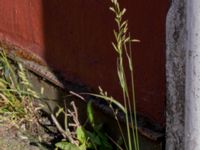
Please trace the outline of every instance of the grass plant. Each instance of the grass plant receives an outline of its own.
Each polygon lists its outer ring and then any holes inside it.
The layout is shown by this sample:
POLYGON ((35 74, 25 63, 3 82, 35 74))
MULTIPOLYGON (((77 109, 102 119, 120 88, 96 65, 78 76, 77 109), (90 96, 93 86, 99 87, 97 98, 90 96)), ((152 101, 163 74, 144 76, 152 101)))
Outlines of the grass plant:
POLYGON ((35 108, 32 101, 33 99, 38 98, 38 95, 32 90, 32 86, 29 81, 27 77, 26 72, 21 63, 17 62, 13 62, 9 60, 4 50, 1 50, 0 53, 0 120, 2 121, 6 121, 13 126, 19 127, 22 123, 26 123, 31 122, 35 120, 34 111, 35 113, 35 108), (15 67, 11 64, 14 63, 15 67))
POLYGON ((112 42, 112 45, 117 55, 117 72, 120 85, 123 95, 123 97, 124 105, 121 105, 117 100, 110 96, 100 88, 100 94, 89 94, 98 97, 107 101, 111 104, 113 104, 117 106, 120 110, 124 112, 125 116, 126 127, 127 133, 128 138, 127 136, 128 141, 126 142, 124 133, 123 133, 121 125, 117 117, 117 110, 112 107, 114 106, 110 105, 109 105, 113 111, 115 118, 116 119, 123 139, 127 150, 131 150, 134 148, 135 150, 139 150, 139 143, 138 130, 136 113, 135 94, 134 84, 133 65, 132 55, 131 44, 134 42, 139 42, 139 40, 134 39, 133 40, 128 31, 128 21, 123 19, 124 13, 125 15, 126 10, 125 8, 121 9, 119 4, 117 0, 111 0, 112 4, 110 8, 110 10, 114 13, 115 17, 115 21, 117 25, 117 30, 112 31, 114 32, 115 42, 112 42), (131 78, 131 87, 128 86, 127 81, 127 74, 125 71, 125 62, 128 62, 130 76, 131 78), (134 104, 131 104, 131 100, 132 102, 134 104))

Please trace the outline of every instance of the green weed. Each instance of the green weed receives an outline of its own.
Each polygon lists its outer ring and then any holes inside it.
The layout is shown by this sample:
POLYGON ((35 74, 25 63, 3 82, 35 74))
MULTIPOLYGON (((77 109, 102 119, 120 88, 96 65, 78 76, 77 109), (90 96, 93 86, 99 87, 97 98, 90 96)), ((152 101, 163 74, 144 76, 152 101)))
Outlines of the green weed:
POLYGON ((9 60, 4 50, 3 50, 1 51, 0 52, 0 120, 2 121, 6 121, 13 125, 17 127, 22 123, 29 122, 33 121, 35 118, 34 114, 35 110, 35 108, 33 105, 32 100, 39 97, 38 96, 32 89, 32 86, 27 78, 26 72, 23 67, 19 62, 13 62, 9 60), (14 63, 14 65, 11 64, 14 63))
MULTIPOLYGON (((112 42, 112 45, 117 55, 117 72, 121 89, 123 94, 124 106, 117 101, 117 100, 110 96, 106 92, 99 88, 100 94, 83 93, 93 96, 106 100, 109 104, 109 105, 113 112, 121 133, 126 150, 133 150, 131 149, 140 150, 139 145, 138 130, 136 114, 135 94, 134 85, 132 54, 131 46, 132 42, 139 42, 139 40, 133 39, 131 37, 129 32, 128 34, 128 21, 123 19, 126 9, 121 9, 117 0, 111 0, 112 4, 110 9, 115 15, 115 21, 117 25, 117 30, 112 31, 114 32, 115 42, 112 42), (122 127, 118 119, 117 115, 119 110, 123 112, 125 115, 126 128, 128 141, 127 142, 123 132, 122 127), (131 78, 131 85, 130 90, 127 84, 127 75, 125 72, 125 62, 128 62, 130 76, 131 78), (112 106, 116 104, 117 109, 112 106), (131 103, 132 100, 133 106, 131 103)), ((57 147, 63 150, 70 148, 74 150, 84 150, 88 148, 92 145, 94 149, 112 149, 112 146, 108 142, 108 138, 116 145, 118 149, 122 150, 123 149, 118 143, 114 141, 107 135, 103 132, 99 130, 101 128, 97 125, 96 125, 94 120, 91 102, 89 102, 87 108, 88 114, 88 118, 93 128, 92 132, 87 131, 84 127, 79 124, 75 124, 76 130, 75 138, 71 133, 73 132, 65 132, 70 130, 68 126, 64 131, 62 128, 61 133, 68 133, 63 137, 67 137, 67 141, 57 143, 57 147), (76 139, 76 141, 72 140, 76 139)), ((74 110, 76 113, 75 109, 74 110)))
MULTIPOLYGON (((87 114, 88 118, 84 124, 82 125, 79 121, 79 115, 77 109, 78 109, 75 105, 74 101, 72 101, 71 104, 72 108, 68 107, 68 109, 66 105, 64 102, 64 107, 62 106, 63 107, 58 106, 59 108, 55 115, 52 111, 51 116, 51 117, 58 130, 64 138, 59 142, 55 144, 55 145, 57 149, 66 150, 70 149, 75 150, 88 150, 86 149, 96 150, 103 149, 110 150, 114 149, 114 147, 119 150, 123 150, 122 146, 123 144, 122 140, 119 137, 118 141, 114 141, 103 129, 103 124, 97 124, 94 115, 94 113, 92 105, 92 101, 89 101, 87 105, 87 114), (64 128, 60 123, 57 119, 58 119, 60 115, 64 115, 64 128), (85 125, 89 125, 92 127, 90 130, 86 129, 85 125)), ((91 94, 89 95, 96 96, 102 98, 104 98, 110 102, 115 104, 124 110, 124 112, 126 111, 124 107, 119 103, 111 97, 104 97, 105 94, 99 95, 95 94, 91 94)), ((69 95, 67 96, 75 96, 80 99, 85 101, 85 99, 81 96, 76 93, 75 94, 69 95)), ((120 125, 119 121, 118 121, 120 129, 121 129, 121 133, 123 133, 120 125)), ((117 113, 115 116, 117 121, 118 120, 117 115, 117 113)), ((113 111, 114 113, 114 108, 113 111)))
POLYGON ((77 107, 76 107, 74 102, 72 101, 71 103, 72 109, 66 108, 65 106, 65 109, 61 107, 54 116, 53 112, 51 115, 52 119, 60 133, 62 134, 63 138, 63 140, 55 144, 56 148, 58 149, 58 148, 62 150, 70 150, 68 149, 75 150, 83 150, 92 149, 96 150, 100 149, 104 150, 104 149, 108 150, 112 150, 112 146, 109 141, 108 137, 102 129, 102 125, 96 125, 94 122, 93 109, 92 111, 91 103, 88 104, 87 107, 89 121, 92 127, 92 129, 91 130, 87 130, 84 125, 81 125, 79 121, 77 107), (59 115, 63 114, 62 115, 64 114, 64 119, 65 123, 64 128, 62 126, 58 121, 57 119, 59 115))
POLYGON ((135 96, 134 83, 133 68, 132 57, 132 53, 131 46, 132 42, 139 42, 139 40, 133 39, 131 37, 129 32, 128 34, 128 21, 123 19, 123 17, 126 11, 126 9, 121 9, 119 4, 117 0, 111 0, 112 4, 110 8, 110 10, 114 13, 115 17, 115 21, 117 25, 117 30, 112 31, 114 32, 115 42, 112 42, 112 45, 117 55, 117 72, 121 89, 123 94, 124 106, 120 104, 117 100, 110 96, 100 88, 100 94, 90 94, 90 95, 98 97, 107 101, 108 101, 117 121, 119 128, 127 150, 132 150, 134 146, 134 150, 139 150, 139 145, 138 130, 136 112, 135 96), (126 142, 124 134, 120 123, 117 117, 117 110, 113 108, 112 104, 116 105, 125 115, 126 124, 126 128, 128 137, 128 141, 126 142), (127 75, 125 72, 125 61, 129 62, 128 63, 130 76, 131 76, 131 85, 130 90, 127 84, 127 75), (131 101, 133 102, 133 106, 131 105, 131 101))

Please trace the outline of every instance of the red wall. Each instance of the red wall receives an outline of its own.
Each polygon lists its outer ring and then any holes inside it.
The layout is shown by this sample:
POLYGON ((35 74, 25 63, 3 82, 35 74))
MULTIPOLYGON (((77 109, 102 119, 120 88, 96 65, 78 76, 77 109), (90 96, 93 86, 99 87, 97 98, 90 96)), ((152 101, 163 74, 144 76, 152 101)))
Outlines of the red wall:
MULTIPOLYGON (((121 101, 121 93, 118 84, 118 79, 116 73, 116 62, 115 53, 112 48, 111 43, 114 39, 112 30, 115 26, 112 13, 108 8, 110 4, 108 0, 18 0, 0 0, 0 40, 4 40, 28 50, 32 51, 39 55, 51 66, 58 70, 60 70, 65 74, 66 78, 75 82, 83 83, 94 88, 98 87, 99 85, 109 93, 121 101)), ((133 49, 135 72, 135 78, 137 105, 137 111, 163 125, 164 121, 165 97, 165 20, 168 4, 168 0, 124 0, 120 1, 122 6, 127 8, 127 14, 126 16, 129 21, 129 25, 131 33, 134 37, 142 41, 134 45, 133 49)))

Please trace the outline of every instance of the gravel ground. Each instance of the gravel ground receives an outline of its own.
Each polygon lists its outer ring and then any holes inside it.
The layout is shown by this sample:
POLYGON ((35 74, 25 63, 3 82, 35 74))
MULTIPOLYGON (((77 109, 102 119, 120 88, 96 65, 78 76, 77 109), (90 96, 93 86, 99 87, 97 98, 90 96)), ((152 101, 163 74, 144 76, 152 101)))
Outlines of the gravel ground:
POLYGON ((56 141, 60 140, 60 136, 57 131, 55 127, 47 116, 43 115, 40 115, 39 122, 41 123, 34 123, 30 126, 28 127, 27 128, 25 124, 22 124, 20 128, 17 128, 12 126, 8 123, 4 122, 0 122, 0 150, 48 150, 53 150, 55 146, 53 146, 56 141))

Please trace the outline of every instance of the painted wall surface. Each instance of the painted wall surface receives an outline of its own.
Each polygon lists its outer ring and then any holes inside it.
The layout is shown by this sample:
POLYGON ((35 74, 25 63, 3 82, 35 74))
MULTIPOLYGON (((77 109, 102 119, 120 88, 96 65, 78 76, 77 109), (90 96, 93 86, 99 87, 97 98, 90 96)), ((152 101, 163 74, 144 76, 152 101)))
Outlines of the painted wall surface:
MULTIPOLYGON (((93 88, 100 86, 110 94, 117 98, 121 101, 122 96, 118 84, 118 80, 116 72, 116 62, 115 53, 112 48, 111 41, 114 39, 112 31, 115 25, 112 12, 108 9, 110 2, 106 0, 53 0, 0 0, 0 40, 4 40, 31 51, 39 55, 46 61, 49 66, 61 71, 65 74, 66 79, 85 84, 93 88)), ((122 6, 127 8, 127 12, 126 16, 129 21, 130 33, 136 38, 141 40, 141 43, 138 43, 133 46, 133 52, 135 71, 135 80, 136 90, 137 108, 140 113, 163 125, 165 118, 164 114, 165 106, 165 22, 168 5, 168 0, 154 0, 154 3, 150 0, 124 0, 120 1, 122 6)))

